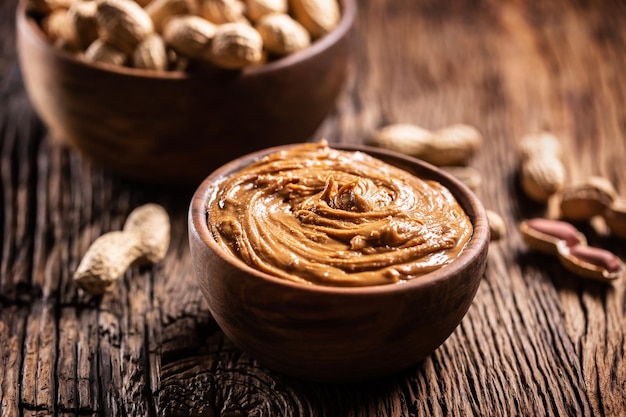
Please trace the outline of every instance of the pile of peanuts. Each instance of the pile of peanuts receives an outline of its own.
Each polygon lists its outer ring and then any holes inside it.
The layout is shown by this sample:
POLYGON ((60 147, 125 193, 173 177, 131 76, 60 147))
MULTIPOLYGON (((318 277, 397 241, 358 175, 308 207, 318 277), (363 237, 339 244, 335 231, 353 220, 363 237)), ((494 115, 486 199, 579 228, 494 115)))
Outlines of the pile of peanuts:
POLYGON ((26 7, 29 14, 41 17, 41 26, 51 43, 89 62, 154 70, 184 70, 191 59, 206 62, 218 68, 235 70, 264 63, 308 48, 314 41, 332 31, 339 23, 341 16, 338 0, 103 0, 27 0, 26 7))
POLYGON ((626 198, 619 196, 612 183, 606 178, 595 176, 587 177, 577 181, 567 182, 567 172, 560 158, 561 152, 560 142, 554 135, 546 133, 525 136, 520 143, 520 167, 519 171, 521 187, 527 196, 533 200, 542 203, 546 203, 553 198, 558 204, 560 218, 571 221, 586 221, 598 216, 603 218, 612 234, 618 237, 626 238, 626 198))
POLYGON ((519 150, 520 158, 519 176, 521 188, 530 199, 540 203, 548 203, 551 199, 558 204, 558 216, 560 220, 537 218, 520 222, 520 230, 526 244, 532 249, 556 255, 565 268, 582 277, 603 281, 611 281, 623 275, 626 270, 625 264, 614 253, 601 248, 588 246, 585 236, 576 229, 570 222, 588 221, 601 216, 614 236, 626 239, 626 200, 620 197, 611 182, 605 178, 594 176, 573 182, 568 182, 566 169, 561 160, 561 146, 559 140, 549 132, 524 136, 521 141, 519 150))

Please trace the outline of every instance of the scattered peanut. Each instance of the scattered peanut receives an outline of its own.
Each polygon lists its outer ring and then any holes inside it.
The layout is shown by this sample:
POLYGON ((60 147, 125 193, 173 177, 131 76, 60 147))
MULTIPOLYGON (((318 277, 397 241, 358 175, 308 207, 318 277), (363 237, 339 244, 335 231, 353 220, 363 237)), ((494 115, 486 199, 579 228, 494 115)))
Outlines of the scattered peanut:
POLYGON ((568 247, 561 242, 559 244, 559 259, 563 266, 571 272, 583 277, 605 282, 614 280, 620 277, 624 272, 626 268, 624 264, 616 255, 609 251, 599 248, 582 245, 577 245, 572 247, 568 247))
POLYGON ((101 294, 109 290, 112 286, 125 272, 133 263, 155 263, 161 260, 165 255, 169 246, 170 236, 170 226, 168 214, 161 206, 154 204, 147 204, 137 208, 130 214, 125 223, 122 231, 113 231, 105 234, 96 239, 88 249, 73 276, 74 281, 83 289, 93 294, 101 294))
POLYGON ((596 221, 604 220, 603 227, 608 229, 615 237, 626 238, 626 200, 620 197, 610 181, 602 177, 592 176, 566 186, 560 194, 559 204, 560 216, 565 219, 577 221, 589 220, 592 224, 596 221))
POLYGON ((472 126, 461 124, 449 126, 434 132, 429 131, 413 124, 405 124, 401 123, 385 126, 374 134, 371 140, 373 145, 413 156, 438 166, 459 165, 465 164, 481 146, 483 140, 481 134, 472 126))
POLYGON ((486 212, 489 224, 490 232, 490 241, 496 241, 502 239, 506 234, 506 225, 503 218, 497 213, 491 210, 486 210, 486 212))
POLYGON ((570 271, 581 277, 607 282, 614 280, 622 276, 626 270, 624 263, 614 254, 604 249, 588 246, 585 237, 571 224, 562 221, 537 218, 521 222, 520 227, 524 240, 529 247, 546 253, 557 255, 562 265, 570 271))
POLYGON ((265 16, 258 21, 256 28, 262 38, 265 49, 271 53, 282 56, 291 54, 307 48, 310 44, 310 38, 309 34, 303 26, 286 14, 275 13, 265 16))
POLYGON ((102 0, 98 2, 96 17, 102 36, 108 43, 113 45, 130 55, 138 44, 154 32, 154 26, 150 17, 142 7, 132 0, 102 0))
POLYGON ((521 187, 528 197, 538 202, 545 203, 553 195, 561 190, 566 180, 566 172, 562 164, 558 163, 557 160, 549 157, 540 157, 527 160, 522 163, 520 174, 521 187))
POLYGON ((211 61, 223 68, 234 69, 240 69, 257 63, 263 59, 263 42, 259 33, 252 27, 244 23, 229 23, 218 26, 211 43, 211 61))
POLYGON ((521 186, 526 195, 533 200, 542 203, 547 202, 550 197, 563 189, 567 175, 566 170, 560 158, 560 145, 555 136, 547 133, 542 133, 524 136, 521 141, 519 150, 520 156, 520 180, 521 186))
POLYGON ((562 191, 560 195, 560 206, 561 216, 566 219, 575 220, 586 220, 598 215, 602 215, 606 207, 609 207, 617 197, 617 193, 610 181, 601 177, 589 177, 577 182, 566 186, 562 191))
POLYGON ((521 222, 520 229, 523 238, 526 244, 531 248, 545 253, 552 254, 556 254, 556 244, 560 241, 564 241, 569 247, 580 244, 586 245, 587 243, 585 236, 569 223, 561 221, 539 218, 535 218, 521 222))
POLYGON ((371 139, 372 144, 376 146, 419 158, 424 153, 426 145, 425 144, 432 140, 432 132, 428 130, 412 124, 399 123, 385 126, 374 133, 371 139))
POLYGON ((546 132, 539 132, 541 133, 529 134, 523 137, 520 142, 519 147, 520 159, 531 159, 548 154, 553 157, 560 158, 562 153, 562 148, 559 139, 553 134, 546 132))

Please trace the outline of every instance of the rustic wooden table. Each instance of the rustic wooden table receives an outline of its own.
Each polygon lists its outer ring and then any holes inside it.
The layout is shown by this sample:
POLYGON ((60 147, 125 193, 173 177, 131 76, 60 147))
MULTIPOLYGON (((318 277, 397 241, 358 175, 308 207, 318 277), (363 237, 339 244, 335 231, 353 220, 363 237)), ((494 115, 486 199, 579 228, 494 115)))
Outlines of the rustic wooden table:
MULTIPOLYGON (((471 163, 485 175, 478 194, 486 206, 504 215, 509 232, 505 239, 491 245, 488 266, 474 302, 460 326, 440 348, 417 367, 380 381, 340 386, 311 383, 279 376, 265 369, 228 342, 210 316, 191 271, 186 228, 186 211, 193 189, 149 187, 119 179, 53 143, 30 106, 21 81, 14 40, 14 0, 0 1, 0 356, 0 416, 70 415, 91 416, 471 416, 626 416, 626 321, 625 278, 609 286, 581 281, 563 269, 555 258, 527 252, 516 226, 521 219, 545 214, 545 207, 525 199, 518 187, 516 142, 526 133, 546 129, 558 134, 565 146, 564 160, 571 179, 600 174, 611 180, 622 195, 626 194, 626 4, 621 0, 573 1, 361 0, 350 78, 335 110, 316 136, 347 143, 360 143, 382 124, 410 121, 434 129, 457 121, 475 125, 483 132, 487 143, 471 163), (149 201, 165 205, 173 220, 172 244, 165 260, 155 268, 133 268, 112 292, 99 300, 79 293, 69 280, 88 244, 103 232, 120 228, 130 209, 149 201)), ((591 242, 626 258, 625 243, 582 223, 591 242)))

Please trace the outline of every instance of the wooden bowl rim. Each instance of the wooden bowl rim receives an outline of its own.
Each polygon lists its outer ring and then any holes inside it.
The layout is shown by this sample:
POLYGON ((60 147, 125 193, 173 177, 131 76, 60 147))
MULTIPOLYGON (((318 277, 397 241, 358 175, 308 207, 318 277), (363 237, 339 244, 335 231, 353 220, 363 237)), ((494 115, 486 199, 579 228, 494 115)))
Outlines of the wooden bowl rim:
MULTIPOLYGON (((91 63, 79 59, 73 54, 55 47, 48 41, 45 34, 41 28, 35 21, 33 17, 28 15, 24 4, 25 0, 20 0, 16 10, 16 19, 18 27, 23 28, 24 35, 29 37, 31 42, 36 42, 39 47, 43 47, 61 59, 79 66, 99 71, 141 78, 149 78, 171 80, 182 80, 190 78, 190 73, 183 71, 160 71, 91 63)), ((339 0, 343 6, 341 20, 335 29, 317 40, 309 47, 303 50, 260 66, 245 68, 238 73, 240 77, 255 77, 288 68, 309 60, 320 54, 345 37, 353 26, 357 15, 357 0, 339 0)), ((218 73, 236 72, 225 70, 218 73)), ((195 71, 194 76, 203 72, 195 71)), ((213 73, 205 72, 206 76, 213 73)))
POLYGON ((488 250, 490 235, 486 211, 478 197, 465 185, 448 173, 424 161, 392 151, 362 145, 330 144, 333 148, 350 151, 361 151, 377 158, 381 156, 407 164, 428 173, 427 178, 442 182, 462 205, 472 222, 473 233, 465 248, 458 257, 441 268, 414 279, 402 283, 371 286, 343 287, 320 285, 306 285, 270 275, 253 268, 218 245, 208 229, 206 217, 206 206, 213 183, 237 170, 244 165, 270 153, 276 152, 298 144, 288 144, 268 148, 244 155, 216 169, 199 185, 192 198, 189 210, 189 232, 192 239, 198 239, 224 261, 252 276, 276 285, 288 287, 293 290, 340 295, 351 295, 393 294, 438 284, 449 280, 479 260, 483 251, 488 250))

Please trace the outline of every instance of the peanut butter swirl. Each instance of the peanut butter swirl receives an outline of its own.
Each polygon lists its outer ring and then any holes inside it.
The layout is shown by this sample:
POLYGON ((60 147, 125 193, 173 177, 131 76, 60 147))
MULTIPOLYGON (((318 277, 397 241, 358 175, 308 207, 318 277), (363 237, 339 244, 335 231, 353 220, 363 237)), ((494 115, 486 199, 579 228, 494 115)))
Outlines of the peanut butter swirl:
POLYGON ((443 266, 459 255, 472 234, 472 226, 468 217, 447 188, 434 181, 423 180, 407 172, 361 152, 351 152, 332 149, 324 140, 316 144, 303 144, 263 157, 235 174, 219 180, 208 202, 208 225, 216 241, 228 251, 256 269, 278 277, 302 283, 336 286, 365 286, 386 284, 413 279, 443 266))

